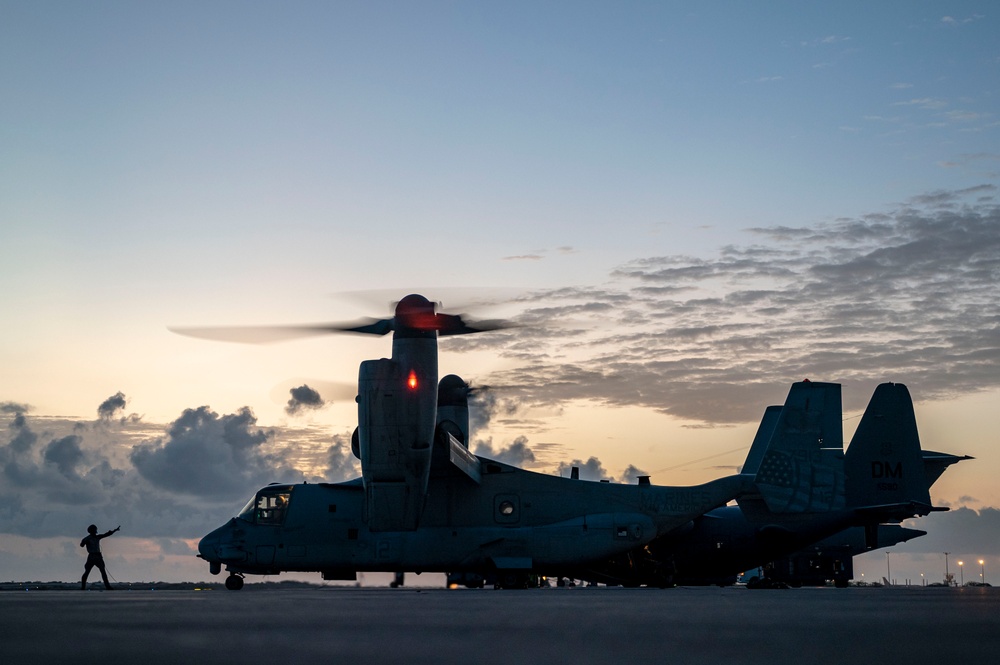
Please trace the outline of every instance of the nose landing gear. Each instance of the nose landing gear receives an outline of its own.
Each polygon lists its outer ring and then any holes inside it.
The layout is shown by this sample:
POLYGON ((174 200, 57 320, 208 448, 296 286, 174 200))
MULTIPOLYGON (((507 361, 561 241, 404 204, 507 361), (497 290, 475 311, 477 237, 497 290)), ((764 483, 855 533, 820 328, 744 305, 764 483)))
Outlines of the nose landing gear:
POLYGON ((237 591, 243 588, 244 584, 244 579, 242 575, 236 573, 232 573, 226 578, 225 585, 228 590, 237 591))

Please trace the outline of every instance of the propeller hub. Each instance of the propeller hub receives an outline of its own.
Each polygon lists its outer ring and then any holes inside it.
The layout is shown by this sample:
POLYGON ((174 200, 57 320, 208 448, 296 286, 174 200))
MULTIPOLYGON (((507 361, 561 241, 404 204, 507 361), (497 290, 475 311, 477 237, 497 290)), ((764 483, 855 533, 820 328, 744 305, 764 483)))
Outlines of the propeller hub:
POLYGON ((435 310, 435 304, 419 294, 412 294, 406 296, 397 303, 395 310, 396 329, 411 329, 421 331, 435 331, 440 327, 435 310))

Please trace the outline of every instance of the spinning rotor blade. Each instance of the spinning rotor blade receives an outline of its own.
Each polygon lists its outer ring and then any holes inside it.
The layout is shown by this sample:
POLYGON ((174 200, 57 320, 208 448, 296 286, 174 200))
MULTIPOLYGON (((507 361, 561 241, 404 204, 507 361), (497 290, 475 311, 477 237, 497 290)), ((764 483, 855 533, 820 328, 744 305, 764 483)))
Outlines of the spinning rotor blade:
POLYGON ((392 320, 367 319, 359 322, 340 324, 335 323, 280 326, 188 327, 167 327, 172 332, 186 336, 217 341, 257 344, 263 344, 343 332, 354 333, 384 335, 392 331, 392 320))
POLYGON ((334 333, 350 333, 384 335, 394 331, 405 330, 427 332, 435 331, 442 336, 477 333, 512 327, 512 324, 498 320, 487 320, 476 322, 466 322, 461 315, 438 313, 439 304, 431 301, 420 295, 410 294, 393 304, 394 316, 388 319, 368 318, 349 323, 334 323, 279 326, 180 327, 168 327, 172 332, 187 336, 218 341, 263 344, 334 333))
POLYGON ((438 330, 440 336, 478 333, 515 327, 515 325, 509 322, 498 320, 489 320, 469 322, 468 323, 463 320, 461 315, 456 315, 438 314, 440 322, 438 330))

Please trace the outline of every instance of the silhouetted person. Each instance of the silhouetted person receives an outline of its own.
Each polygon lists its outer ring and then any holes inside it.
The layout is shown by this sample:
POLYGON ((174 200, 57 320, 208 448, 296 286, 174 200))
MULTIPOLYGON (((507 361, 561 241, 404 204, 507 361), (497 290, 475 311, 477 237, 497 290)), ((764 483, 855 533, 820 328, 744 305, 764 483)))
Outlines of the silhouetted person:
POLYGON ((82 539, 80 545, 82 547, 86 547, 88 554, 84 572, 81 583, 81 588, 86 591, 87 585, 87 579, 93 567, 96 566, 101 573, 106 590, 113 590, 109 582, 105 564, 100 547, 100 540, 109 536, 120 530, 120 526, 103 534, 98 535, 96 525, 91 524, 88 528, 88 536, 82 539))

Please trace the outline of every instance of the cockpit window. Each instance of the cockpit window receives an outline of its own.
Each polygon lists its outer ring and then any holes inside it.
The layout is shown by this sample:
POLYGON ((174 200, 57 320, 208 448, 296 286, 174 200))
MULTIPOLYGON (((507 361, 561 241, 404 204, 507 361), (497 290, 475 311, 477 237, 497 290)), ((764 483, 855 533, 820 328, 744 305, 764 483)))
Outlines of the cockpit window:
POLYGON ((253 522, 253 516, 254 508, 256 505, 256 496, 253 496, 239 512, 237 516, 238 518, 249 522, 253 522))
POLYGON ((261 525, 278 525, 283 523, 288 507, 292 490, 291 486, 277 486, 266 488, 258 492, 256 496, 250 500, 238 514, 238 518, 261 525))

